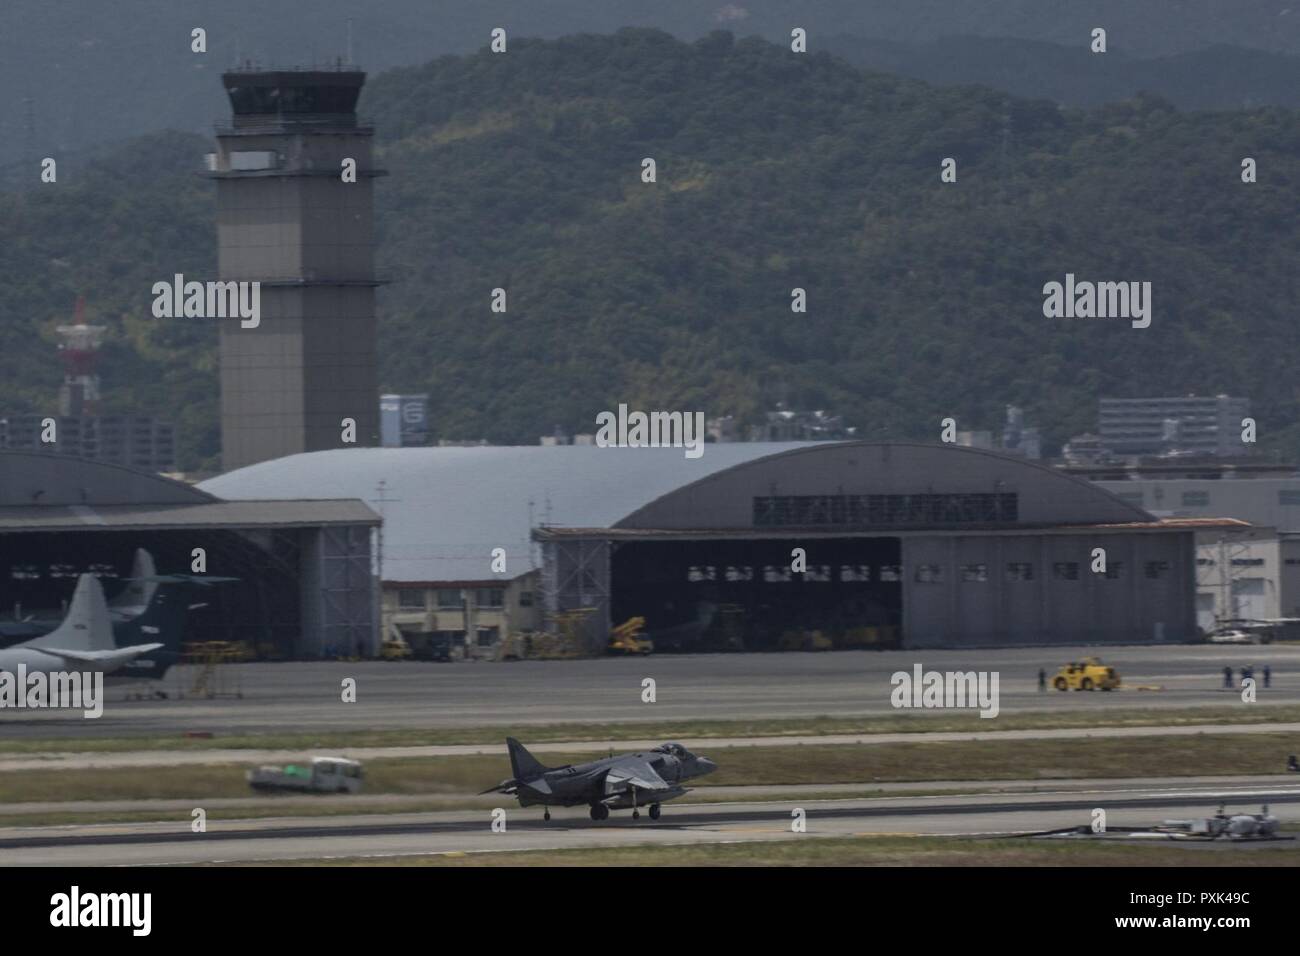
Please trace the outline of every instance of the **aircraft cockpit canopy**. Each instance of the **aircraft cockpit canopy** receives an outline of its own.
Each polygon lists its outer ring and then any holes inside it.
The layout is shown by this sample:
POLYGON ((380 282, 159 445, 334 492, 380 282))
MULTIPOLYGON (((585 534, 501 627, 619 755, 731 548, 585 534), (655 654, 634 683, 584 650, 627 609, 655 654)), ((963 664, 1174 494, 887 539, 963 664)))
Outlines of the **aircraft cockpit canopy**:
POLYGON ((690 753, 681 744, 669 742, 655 748, 655 751, 667 754, 682 759, 690 757, 690 753))

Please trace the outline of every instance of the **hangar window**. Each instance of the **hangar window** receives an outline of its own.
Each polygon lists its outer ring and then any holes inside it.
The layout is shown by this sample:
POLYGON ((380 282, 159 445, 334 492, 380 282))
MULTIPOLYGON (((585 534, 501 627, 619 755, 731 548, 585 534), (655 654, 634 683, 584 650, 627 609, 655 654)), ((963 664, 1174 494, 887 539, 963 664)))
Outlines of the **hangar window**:
POLYGON ((803 575, 804 580, 812 582, 818 582, 823 583, 831 581, 831 565, 810 565, 803 575))
POLYGON ((1198 566, 1205 567, 1215 567, 1215 560, 1207 558, 1198 558, 1196 562, 1198 566))
POLYGON ((753 567, 748 566, 727 566, 725 569, 725 580, 732 582, 741 582, 752 581, 754 577, 753 567))
POLYGON ((530 590, 524 590, 519 593, 519 607, 530 607, 534 606, 534 593, 530 590))
POLYGON ((869 582, 871 579, 871 566, 859 564, 857 565, 840 565, 840 580, 847 582, 869 582))
POLYGON ((1005 580, 1011 582, 1025 582, 1034 580, 1034 571, 1032 563, 1020 563, 1014 562, 1006 564, 1006 569, 1005 580))
POLYGON ((1300 506, 1300 490, 1283 489, 1279 491, 1279 504, 1286 506, 1300 506))
POLYGON ((691 566, 688 570, 688 580, 692 582, 712 581, 716 581, 716 568, 712 566, 691 566))
POLYGON ((475 600, 478 607, 490 609, 495 608, 500 608, 504 606, 504 589, 496 588, 485 588, 481 589, 477 589, 475 600))
POLYGON ((788 566, 776 566, 768 565, 764 567, 764 581, 771 583, 791 582, 793 573, 788 566))
POLYGON ((1181 498, 1183 507, 1204 507, 1209 505, 1209 493, 1205 491, 1183 491, 1181 498))
POLYGON ((425 601, 425 592, 420 589, 410 589, 404 588, 398 590, 398 605, 401 610, 424 610, 426 606, 425 601))
POLYGON ((499 635, 499 627, 491 626, 493 627, 481 627, 477 628, 477 645, 481 648, 492 647, 497 643, 499 635))
POLYGON ((880 565, 879 580, 882 582, 901 582, 902 578, 902 569, 900 565, 880 565))
POLYGON ((11 578, 18 580, 38 580, 41 576, 39 565, 29 564, 16 564, 11 567, 11 578))
POLYGON ((79 572, 74 565, 61 563, 52 563, 49 567, 51 578, 75 578, 79 576, 79 572))
POLYGON ((896 525, 928 525, 1013 523, 1018 520, 1018 497, 1016 493, 979 493, 944 494, 925 493, 911 494, 769 496, 755 497, 752 505, 753 522, 756 527, 838 525, 863 526, 896 525))
POLYGON ((1121 577, 1121 573, 1123 569, 1123 562, 1116 561, 1114 562, 1108 562, 1104 574, 1107 579, 1117 579, 1121 577))
POLYGON ((1056 562, 1053 566, 1053 573, 1055 578, 1066 580, 1077 580, 1079 575, 1079 566, 1077 562, 1056 562))
POLYGON ((984 582, 988 580, 987 569, 987 565, 983 564, 968 564, 962 566, 961 575, 962 582, 984 582))
POLYGON ((1170 566, 1169 562, 1165 561, 1148 561, 1145 565, 1145 577, 1154 579, 1160 578, 1164 572, 1169 570, 1170 566))
POLYGON ((1264 558, 1234 558, 1230 560, 1233 566, 1250 567, 1264 566, 1265 562, 1264 558))
POLYGON ((919 583, 942 583, 943 577, 942 570, 942 566, 930 564, 917 565, 915 572, 915 581, 919 583))
POLYGON ((464 605, 463 592, 458 589, 439 589, 437 593, 437 599, 438 607, 442 609, 449 609, 462 608, 464 605))

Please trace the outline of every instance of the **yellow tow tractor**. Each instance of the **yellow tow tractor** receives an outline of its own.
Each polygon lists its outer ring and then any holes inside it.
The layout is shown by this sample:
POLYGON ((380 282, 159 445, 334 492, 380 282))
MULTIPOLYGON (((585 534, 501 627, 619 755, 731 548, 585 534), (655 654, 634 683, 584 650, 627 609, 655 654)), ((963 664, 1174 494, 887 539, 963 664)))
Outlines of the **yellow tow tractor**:
POLYGON ((1099 689, 1106 692, 1121 687, 1121 675, 1112 667, 1105 665, 1097 658, 1090 657, 1077 662, 1072 662, 1061 668, 1052 681, 1052 686, 1059 691, 1075 690, 1090 691, 1099 689))
POLYGON ((637 616, 611 629, 611 639, 608 649, 610 653, 635 654, 647 655, 653 652, 653 643, 650 639, 639 637, 645 625, 645 617, 637 616))
POLYGON ((413 650, 403 636, 394 635, 385 639, 382 643, 380 651, 380 659, 387 661, 398 661, 411 659, 413 655, 413 650))

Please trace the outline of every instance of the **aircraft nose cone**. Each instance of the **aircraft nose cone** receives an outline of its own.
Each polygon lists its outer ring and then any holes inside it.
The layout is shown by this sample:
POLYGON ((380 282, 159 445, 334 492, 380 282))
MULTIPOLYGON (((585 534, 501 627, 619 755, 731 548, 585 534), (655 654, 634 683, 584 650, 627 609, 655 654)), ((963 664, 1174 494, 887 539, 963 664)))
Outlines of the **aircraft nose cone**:
POLYGON ((700 775, 712 773, 717 769, 717 764, 708 758, 700 757, 696 760, 700 775))

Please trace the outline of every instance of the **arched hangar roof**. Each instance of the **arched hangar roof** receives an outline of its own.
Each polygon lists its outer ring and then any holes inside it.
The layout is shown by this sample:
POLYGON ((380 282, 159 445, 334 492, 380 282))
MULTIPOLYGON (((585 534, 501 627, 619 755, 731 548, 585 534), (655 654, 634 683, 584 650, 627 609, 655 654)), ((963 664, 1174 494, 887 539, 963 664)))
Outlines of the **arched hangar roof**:
POLYGON ((273 502, 246 500, 230 503, 188 484, 127 467, 60 454, 15 450, 0 451, 0 534, 17 533, 95 531, 161 531, 191 529, 306 527, 320 525, 377 525, 379 517, 358 501, 284 501, 281 495, 273 502))
POLYGON ((0 507, 44 506, 163 505, 206 503, 216 499, 193 486, 161 476, 116 465, 58 454, 11 450, 0 452, 0 507))
POLYGON ((746 528, 762 525, 834 523, 834 513, 884 517, 892 511, 897 524, 1004 524, 1008 514, 1015 514, 1010 523, 1035 526, 1104 524, 1152 521, 1151 514, 1088 481, 1026 459, 990 451, 940 443, 878 442, 813 443, 705 477, 646 505, 619 522, 618 527, 631 529, 746 528), (981 508, 998 507, 998 520, 980 521, 981 508), (890 502, 882 499, 931 495, 930 501, 890 502), (1003 509, 994 497, 1014 495, 1014 504, 1003 509), (940 516, 930 520, 915 520, 920 512, 940 516))
POLYGON ((540 526, 599 529, 753 527, 755 498, 819 496, 1015 494, 1020 524, 1100 524, 1150 521, 1152 516, 1092 484, 1047 467, 997 453, 934 443, 709 443, 700 459, 686 459, 681 448, 603 448, 592 446, 539 446, 349 449, 298 454, 249 466, 206 481, 199 487, 224 499, 360 498, 384 516, 384 580, 415 583, 491 581, 491 549, 506 549, 508 578, 531 568, 531 529, 540 526))
POLYGON ((727 443, 706 445, 702 457, 687 460, 683 448, 632 448, 584 446, 500 446, 344 449, 297 454, 251 465, 205 481, 199 487, 223 498, 360 498, 384 517, 383 579, 392 582, 467 582, 495 580, 488 563, 492 548, 506 549, 508 579, 531 569, 531 528, 541 525, 607 527, 649 502, 709 474, 751 460, 799 447, 799 443, 727 443))

